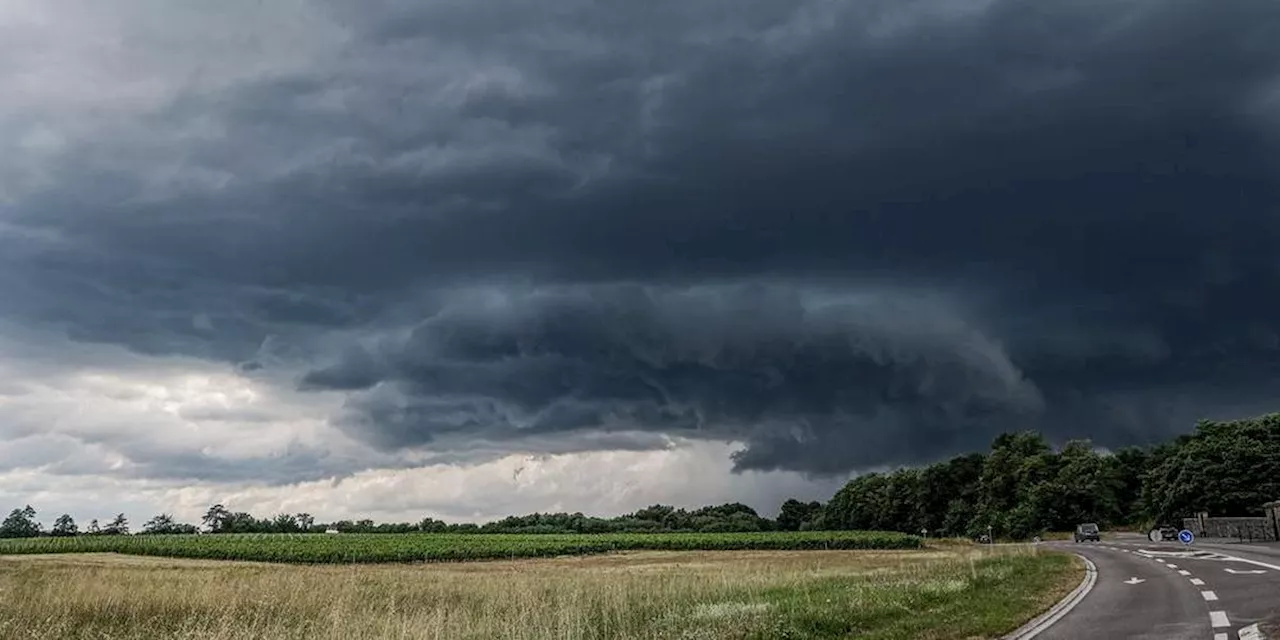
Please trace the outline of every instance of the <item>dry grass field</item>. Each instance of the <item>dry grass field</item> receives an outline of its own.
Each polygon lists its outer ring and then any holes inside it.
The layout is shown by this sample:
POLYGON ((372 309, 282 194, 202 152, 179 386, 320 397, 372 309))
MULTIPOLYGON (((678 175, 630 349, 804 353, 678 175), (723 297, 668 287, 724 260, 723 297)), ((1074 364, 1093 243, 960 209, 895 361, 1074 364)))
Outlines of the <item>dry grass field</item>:
POLYGON ((1045 609, 1078 583, 1082 570, 1072 557, 1026 547, 951 547, 921 551, 816 551, 632 552, 589 557, 424 565, 300 566, 94 554, 0 556, 0 638, 42 640, 175 638, 208 640, 491 639, 618 639, 769 638, 969 639, 998 636, 1045 609))

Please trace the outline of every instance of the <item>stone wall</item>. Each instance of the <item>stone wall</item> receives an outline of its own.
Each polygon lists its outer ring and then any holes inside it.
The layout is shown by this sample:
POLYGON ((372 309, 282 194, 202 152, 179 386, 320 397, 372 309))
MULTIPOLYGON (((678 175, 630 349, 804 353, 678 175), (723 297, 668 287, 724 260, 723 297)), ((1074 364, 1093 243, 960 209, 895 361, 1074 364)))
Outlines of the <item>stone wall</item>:
POLYGON ((1221 538, 1231 538, 1258 541, 1277 540, 1271 511, 1267 517, 1210 517, 1202 519, 1194 518, 1183 519, 1183 527, 1195 533, 1198 537, 1221 538))

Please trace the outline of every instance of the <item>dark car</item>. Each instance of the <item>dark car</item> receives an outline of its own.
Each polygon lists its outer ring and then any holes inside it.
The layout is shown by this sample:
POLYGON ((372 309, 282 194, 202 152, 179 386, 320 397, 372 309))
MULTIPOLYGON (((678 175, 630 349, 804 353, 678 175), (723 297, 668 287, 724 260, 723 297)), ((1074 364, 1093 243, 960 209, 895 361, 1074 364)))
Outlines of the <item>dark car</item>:
POLYGON ((1094 523, 1086 523, 1077 526, 1074 536, 1074 541, 1078 543, 1086 541, 1092 541, 1096 542, 1100 541, 1100 531, 1098 525, 1094 523))

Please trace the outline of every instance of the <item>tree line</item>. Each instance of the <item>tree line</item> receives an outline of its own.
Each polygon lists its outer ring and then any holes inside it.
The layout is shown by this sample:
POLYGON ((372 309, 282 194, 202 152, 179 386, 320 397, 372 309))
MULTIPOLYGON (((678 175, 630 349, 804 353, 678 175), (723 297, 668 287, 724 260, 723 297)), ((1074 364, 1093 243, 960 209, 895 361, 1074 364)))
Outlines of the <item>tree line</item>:
MULTIPOLYGON (((208 508, 199 525, 178 522, 169 514, 156 515, 141 526, 140 534, 249 533, 301 533, 334 530, 344 533, 602 533, 625 532, 738 532, 783 530, 882 530, 954 537, 995 536, 1022 540, 1043 532, 1069 530, 1079 523, 1094 522, 1107 526, 1172 522, 1203 510, 1215 515, 1260 515, 1264 503, 1280 499, 1280 413, 1236 421, 1201 421, 1193 432, 1154 446, 1101 451, 1086 440, 1071 441, 1055 450, 1041 434, 1031 431, 998 435, 988 452, 964 455, 931 465, 856 476, 826 503, 786 500, 775 519, 764 517, 745 504, 733 503, 690 510, 658 504, 615 518, 600 518, 577 513, 536 513, 484 523, 448 523, 428 517, 418 522, 375 523, 370 519, 319 523, 309 513, 279 514, 264 519, 217 504, 208 508)), ((69 514, 59 515, 47 531, 40 523, 32 506, 14 509, 0 525, 0 537, 130 534, 124 513, 100 526, 96 519, 82 532, 69 514)))
MULTIPOLYGON (((742 532, 775 530, 777 523, 759 515, 754 509, 739 502, 690 510, 663 505, 654 505, 617 518, 599 518, 577 513, 538 513, 521 516, 513 516, 482 524, 445 522, 430 517, 417 522, 377 523, 369 519, 319 523, 308 513, 280 514, 267 518, 258 518, 247 512, 234 512, 219 504, 211 506, 202 517, 200 526, 176 522, 170 514, 160 514, 147 521, 138 533, 143 534, 306 533, 334 530, 343 533, 597 533, 654 532, 742 532)), ((87 530, 81 531, 69 514, 60 515, 47 532, 37 520, 34 507, 15 509, 0 525, 0 538, 78 535, 117 535, 130 533, 127 519, 122 513, 102 528, 95 519, 87 530)))
POLYGON ((1200 421, 1193 432, 1155 446, 1126 448, 1111 452, 1098 451, 1088 440, 1070 441, 1055 452, 1043 436, 1030 431, 997 436, 988 453, 960 456, 930 466, 859 476, 845 485, 820 512, 813 512, 809 525, 816 528, 889 530, 951 536, 976 537, 985 534, 1023 540, 1043 532, 1070 530, 1079 523, 1094 522, 1104 526, 1170 524, 1201 511, 1220 516, 1263 515, 1263 504, 1280 499, 1280 413, 1232 421, 1200 421))

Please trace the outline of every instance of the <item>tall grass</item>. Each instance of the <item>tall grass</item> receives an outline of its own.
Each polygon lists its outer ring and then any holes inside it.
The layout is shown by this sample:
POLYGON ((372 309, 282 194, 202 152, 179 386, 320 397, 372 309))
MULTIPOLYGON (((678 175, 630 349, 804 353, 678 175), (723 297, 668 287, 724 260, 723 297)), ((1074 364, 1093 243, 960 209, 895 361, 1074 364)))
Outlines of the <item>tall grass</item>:
POLYGON ((958 639, 996 637, 1042 611, 1079 581, 1079 570, 1069 556, 1019 549, 970 548, 926 551, 702 552, 640 552, 589 557, 427 565, 290 566, 101 555, 24 556, 0 558, 0 637, 30 640, 132 640, 166 638, 201 640, 478 639, 646 640, 704 638, 783 639, 791 638, 958 639))

